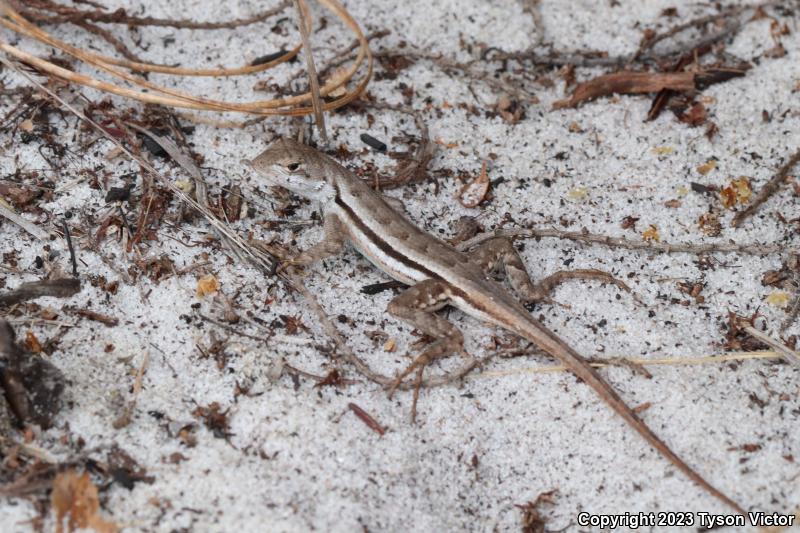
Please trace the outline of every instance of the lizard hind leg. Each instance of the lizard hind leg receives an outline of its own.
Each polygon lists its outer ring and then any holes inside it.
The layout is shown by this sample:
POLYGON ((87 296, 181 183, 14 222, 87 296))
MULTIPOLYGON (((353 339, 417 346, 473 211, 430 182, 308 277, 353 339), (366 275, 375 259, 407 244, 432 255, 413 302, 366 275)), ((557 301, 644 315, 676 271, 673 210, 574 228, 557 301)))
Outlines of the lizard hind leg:
POLYGON ((627 284, 615 277, 611 274, 597 269, 577 269, 568 271, 558 271, 543 279, 536 284, 536 290, 542 295, 542 299, 551 301, 548 294, 552 292, 555 287, 566 281, 578 279, 585 280, 595 280, 613 284, 625 291, 632 294, 637 303, 641 303, 639 299, 627 284))
POLYGON ((508 280, 515 292, 526 304, 545 303, 554 303, 549 295, 555 287, 566 281, 578 279, 589 280, 597 280, 613 284, 626 291, 632 292, 629 286, 609 273, 595 269, 580 269, 568 271, 560 271, 547 277, 535 284, 531 280, 519 254, 513 246, 511 240, 503 237, 497 237, 483 243, 472 252, 475 262, 484 269, 485 274, 489 274, 501 266, 508 280))
POLYGON ((434 339, 395 380, 388 389, 390 397, 408 375, 417 370, 418 372, 412 409, 412 423, 415 418, 416 406, 423 370, 429 363, 438 358, 445 357, 453 353, 463 351, 463 334, 455 325, 434 313, 450 303, 449 290, 448 285, 442 281, 429 279, 410 287, 398 295, 388 304, 387 312, 408 323, 434 339))
POLYGON ((525 302, 537 302, 547 299, 547 295, 537 286, 533 284, 520 256, 514 247, 510 239, 502 237, 497 237, 480 244, 470 252, 472 260, 483 269, 485 274, 489 275, 501 266, 504 273, 516 294, 525 302))

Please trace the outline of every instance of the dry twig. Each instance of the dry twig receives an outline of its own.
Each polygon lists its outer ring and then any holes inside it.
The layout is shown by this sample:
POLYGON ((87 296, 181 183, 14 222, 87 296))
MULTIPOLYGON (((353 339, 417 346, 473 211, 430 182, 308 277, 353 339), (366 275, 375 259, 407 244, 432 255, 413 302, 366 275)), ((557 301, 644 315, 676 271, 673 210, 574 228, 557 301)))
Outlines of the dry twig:
MULTIPOLYGON (((707 356, 693 357, 681 357, 654 359, 632 358, 613 358, 618 361, 623 360, 632 364, 646 367, 651 365, 656 366, 697 365, 756 359, 783 359, 783 355, 774 351, 756 351, 752 352, 738 352, 707 356)), ((550 365, 545 366, 507 370, 482 372, 474 377, 485 378, 500 377, 530 373, 541 373, 568 372, 569 370, 564 365, 550 365)), ((592 362, 590 366, 600 368, 619 365, 619 362, 604 363, 592 362)))
POLYGON ((160 19, 153 17, 139 17, 130 15, 123 9, 119 9, 112 12, 97 10, 92 11, 80 10, 70 6, 63 6, 47 0, 28 0, 23 4, 17 0, 9 0, 15 9, 26 14, 34 21, 57 24, 66 22, 85 21, 122 24, 133 27, 142 26, 169 27, 180 29, 209 30, 224 29, 231 29, 261 22, 285 10, 289 5, 289 0, 285 0, 276 7, 247 18, 216 22, 198 22, 191 20, 160 19), (37 13, 34 9, 57 13, 57 17, 50 17, 37 13))
POLYGON ((0 306, 8 306, 28 300, 46 296, 65 298, 73 296, 79 292, 81 286, 79 280, 74 278, 60 278, 62 279, 45 280, 21 284, 17 289, 1 294, 0 295, 0 306))
POLYGON ((142 388, 143 377, 149 364, 149 351, 145 350, 141 364, 137 371, 136 377, 134 382, 132 394, 131 398, 125 407, 122 414, 113 423, 113 427, 116 429, 120 429, 129 425, 130 424, 137 400, 142 388))
POLYGON ((800 149, 798 149, 781 168, 777 171, 775 175, 759 192, 747 208, 735 215, 732 221, 732 226, 737 227, 745 220, 754 214, 766 200, 775 193, 788 176, 793 167, 800 161, 800 149))
POLYGON ((710 69, 706 71, 691 71, 659 73, 655 72, 637 72, 623 71, 600 76, 578 85, 569 99, 559 100, 553 104, 554 109, 573 107, 585 101, 616 93, 625 94, 656 93, 665 90, 688 92, 693 91, 699 87, 744 75, 744 70, 728 68, 726 69, 710 69))
POLYGON ((513 238, 517 237, 532 238, 540 238, 547 237, 565 239, 591 244, 599 244, 605 246, 665 253, 689 253, 696 254, 719 253, 739 253, 759 256, 792 252, 784 245, 737 244, 733 243, 723 244, 690 244, 647 241, 635 241, 624 238, 593 234, 586 232, 570 232, 553 229, 511 228, 506 228, 482 233, 458 245, 459 250, 468 250, 481 243, 496 237, 502 237, 513 238))

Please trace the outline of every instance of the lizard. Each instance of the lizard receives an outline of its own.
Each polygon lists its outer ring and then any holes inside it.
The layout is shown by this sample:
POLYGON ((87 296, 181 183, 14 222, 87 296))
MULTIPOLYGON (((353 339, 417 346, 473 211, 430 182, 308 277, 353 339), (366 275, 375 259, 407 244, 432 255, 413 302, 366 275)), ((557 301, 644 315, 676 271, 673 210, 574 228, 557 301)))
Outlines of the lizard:
POLYGON ((741 514, 747 514, 742 507, 707 481, 660 439, 638 415, 581 355, 532 316, 523 305, 490 276, 495 267, 502 266, 512 287, 523 299, 536 297, 536 291, 519 255, 509 239, 497 238, 485 242, 468 255, 421 229, 408 219, 395 199, 382 195, 332 158, 305 144, 286 138, 280 138, 252 160, 243 162, 269 183, 321 204, 324 236, 321 241, 281 263, 281 268, 296 265, 307 265, 342 252, 347 242, 382 271, 408 287, 389 302, 387 312, 411 325, 434 339, 398 378, 402 380, 413 368, 463 350, 463 334, 456 326, 435 312, 450 304, 477 319, 499 326, 529 341, 565 365, 574 375, 587 384, 620 416, 654 448, 700 487, 741 514))

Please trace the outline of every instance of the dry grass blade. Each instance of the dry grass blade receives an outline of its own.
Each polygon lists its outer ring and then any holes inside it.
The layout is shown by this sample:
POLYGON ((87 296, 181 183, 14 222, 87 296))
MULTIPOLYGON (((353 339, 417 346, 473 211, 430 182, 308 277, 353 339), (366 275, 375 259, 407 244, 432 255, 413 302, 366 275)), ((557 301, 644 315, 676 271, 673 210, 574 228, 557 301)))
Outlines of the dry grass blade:
POLYGON ((310 38, 310 34, 313 30, 312 24, 309 14, 308 6, 304 0, 296 0, 294 1, 298 15, 298 25, 301 35, 306 63, 315 121, 323 141, 327 143, 327 135, 321 102, 319 81, 315 66, 310 38))
MULTIPOLYGON (((34 25, 13 9, 6 0, 0 0, 0 24, 15 32, 54 47, 120 80, 139 88, 113 84, 64 68, 0 40, 0 50, 48 74, 70 82, 94 88, 105 92, 148 103, 195 110, 220 112, 229 111, 262 115, 304 115, 315 111, 308 103, 313 99, 310 92, 290 97, 246 102, 233 102, 211 99, 154 84, 139 76, 129 73, 125 69, 137 72, 155 72, 186 76, 232 76, 248 74, 261 71, 287 61, 299 52, 301 45, 296 46, 288 52, 266 63, 233 68, 213 69, 198 69, 176 68, 115 58, 82 50, 56 38, 34 25)), ((366 71, 356 86, 345 90, 343 95, 330 101, 318 104, 322 110, 332 110, 347 104, 357 98, 366 88, 372 73, 372 56, 366 39, 358 24, 336 0, 320 0, 325 7, 332 12, 355 34, 359 44, 359 51, 352 63, 340 76, 328 81, 318 92, 321 99, 350 82, 366 61, 366 71)))
POLYGON ((158 135, 147 129, 130 122, 126 122, 127 126, 149 137, 161 147, 174 160, 195 180, 203 181, 202 175, 198 166, 191 158, 184 154, 176 144, 168 138, 158 135))
POLYGON ((754 338, 769 346, 778 353, 782 355, 785 361, 797 367, 800 367, 800 354, 786 346, 780 341, 771 337, 755 328, 745 321, 740 321, 740 328, 754 338))
POLYGON ((120 67, 134 71, 159 73, 183 76, 197 76, 201 77, 216 76, 233 76, 250 74, 263 71, 290 60, 299 52, 302 45, 298 44, 284 54, 270 61, 230 68, 219 68, 201 69, 185 67, 172 67, 164 65, 122 59, 86 51, 73 46, 52 36, 47 32, 31 23, 20 14, 9 6, 4 1, 0 0, 0 24, 18 33, 54 46, 76 57, 96 66, 102 64, 120 67))
POLYGON ((0 199, 0 216, 6 218, 23 229, 37 239, 43 241, 47 240, 49 236, 48 233, 32 223, 23 218, 10 208, 5 206, 3 201, 0 199))

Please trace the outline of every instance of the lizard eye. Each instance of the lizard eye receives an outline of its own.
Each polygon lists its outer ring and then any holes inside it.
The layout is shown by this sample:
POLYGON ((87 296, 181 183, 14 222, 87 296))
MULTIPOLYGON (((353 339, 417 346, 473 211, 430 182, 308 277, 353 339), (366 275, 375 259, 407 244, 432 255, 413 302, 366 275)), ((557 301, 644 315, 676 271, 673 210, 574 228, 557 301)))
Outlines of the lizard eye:
POLYGON ((298 162, 292 162, 294 163, 289 163, 286 167, 290 172, 294 172, 297 171, 300 167, 300 163, 298 162))

